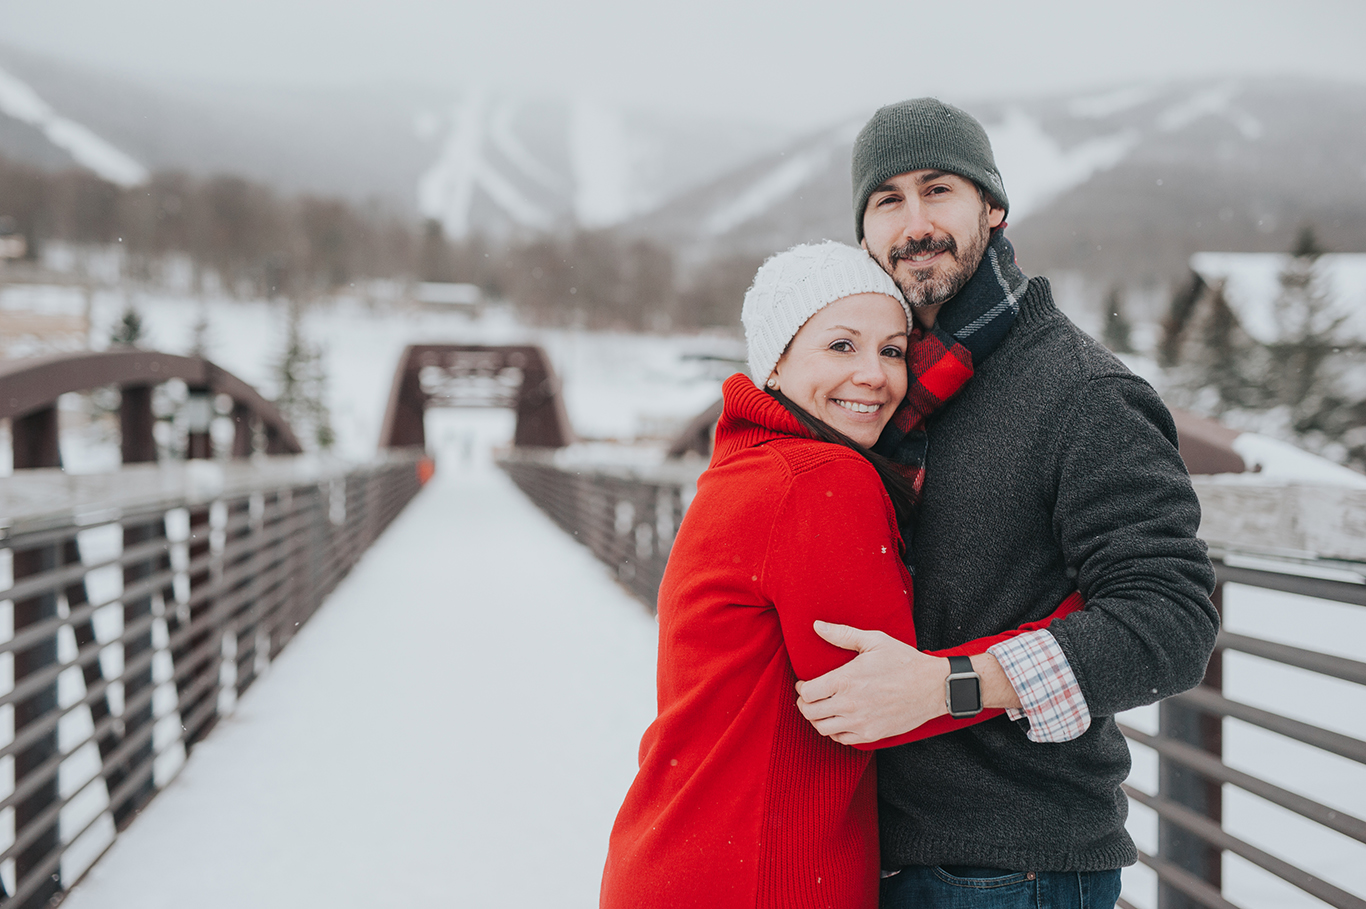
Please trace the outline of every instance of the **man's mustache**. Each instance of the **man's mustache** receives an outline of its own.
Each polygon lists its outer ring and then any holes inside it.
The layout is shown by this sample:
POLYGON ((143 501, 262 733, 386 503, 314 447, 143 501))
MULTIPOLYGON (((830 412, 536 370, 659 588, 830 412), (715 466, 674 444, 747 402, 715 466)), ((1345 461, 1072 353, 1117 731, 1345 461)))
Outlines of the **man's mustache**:
POLYGON ((920 240, 910 240, 899 246, 892 247, 889 253, 889 258, 893 268, 901 259, 908 259, 912 256, 947 251, 956 257, 957 247, 955 239, 949 234, 940 238, 928 238, 920 240))

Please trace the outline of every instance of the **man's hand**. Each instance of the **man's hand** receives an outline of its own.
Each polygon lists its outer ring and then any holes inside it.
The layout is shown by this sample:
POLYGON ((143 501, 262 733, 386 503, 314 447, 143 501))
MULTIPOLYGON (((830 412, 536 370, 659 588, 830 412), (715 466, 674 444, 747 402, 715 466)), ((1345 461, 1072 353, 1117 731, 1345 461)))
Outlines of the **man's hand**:
POLYGON ((944 682, 949 672, 948 659, 930 656, 884 633, 817 621, 813 627, 818 635, 835 646, 860 652, 852 661, 815 679, 797 683, 798 708, 819 733, 847 745, 870 743, 906 732, 946 712, 944 682))

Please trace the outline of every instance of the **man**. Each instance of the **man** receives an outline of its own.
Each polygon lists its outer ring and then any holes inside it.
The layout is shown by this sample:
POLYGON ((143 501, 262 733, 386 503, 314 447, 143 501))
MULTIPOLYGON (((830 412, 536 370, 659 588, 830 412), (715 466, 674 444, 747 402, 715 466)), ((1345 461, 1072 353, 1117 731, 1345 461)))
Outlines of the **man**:
POLYGON ((883 906, 1112 906, 1119 895, 1119 868, 1137 861, 1136 849, 1124 828, 1129 753, 1112 716, 1195 686, 1201 679, 1219 624, 1209 598, 1215 578, 1196 533, 1200 511, 1178 451, 1174 424, 1155 392, 1055 309, 1047 279, 1023 276, 1003 232, 1009 202, 985 132, 972 116, 933 99, 918 99, 879 109, 857 138, 852 161, 857 238, 902 288, 921 327, 969 347, 975 375, 929 422, 924 493, 910 544, 918 646, 934 650, 1044 617, 1074 589, 1084 595, 1086 610, 994 648, 968 665, 926 656, 880 633, 817 623, 817 631, 833 643, 861 652, 850 664, 798 686, 800 709, 820 732, 846 744, 870 742, 906 731, 936 715, 1008 707, 1007 714, 955 733, 879 753, 883 906))

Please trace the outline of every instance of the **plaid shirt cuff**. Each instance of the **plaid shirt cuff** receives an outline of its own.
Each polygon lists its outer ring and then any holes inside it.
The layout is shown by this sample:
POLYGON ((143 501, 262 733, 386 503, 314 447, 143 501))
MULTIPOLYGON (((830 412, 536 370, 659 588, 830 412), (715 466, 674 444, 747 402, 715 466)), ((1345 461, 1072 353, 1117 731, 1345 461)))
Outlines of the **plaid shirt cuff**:
POLYGON ((1022 709, 1008 710, 1007 715, 1013 720, 1025 719, 1029 726, 1027 736, 1031 742, 1056 743, 1075 739, 1087 731, 1092 718, 1074 673, 1056 640, 1047 630, 1041 629, 1015 636, 989 648, 987 652, 996 658, 1021 701, 1022 709))

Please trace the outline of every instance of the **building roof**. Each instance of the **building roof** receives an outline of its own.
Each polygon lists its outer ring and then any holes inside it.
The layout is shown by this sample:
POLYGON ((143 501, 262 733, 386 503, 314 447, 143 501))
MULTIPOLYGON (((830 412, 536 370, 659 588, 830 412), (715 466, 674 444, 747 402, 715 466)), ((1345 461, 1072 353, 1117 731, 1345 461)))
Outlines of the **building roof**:
MULTIPOLYGON (((1287 253, 1246 253, 1200 252, 1190 258, 1190 267, 1210 286, 1223 281, 1225 298, 1245 331, 1258 342, 1271 343, 1279 339, 1280 330, 1276 318, 1276 302, 1281 292, 1279 277, 1291 258, 1287 253)), ((1337 313, 1347 317, 1339 329, 1341 340, 1366 342, 1366 253, 1323 254, 1318 261, 1321 289, 1337 313)))

